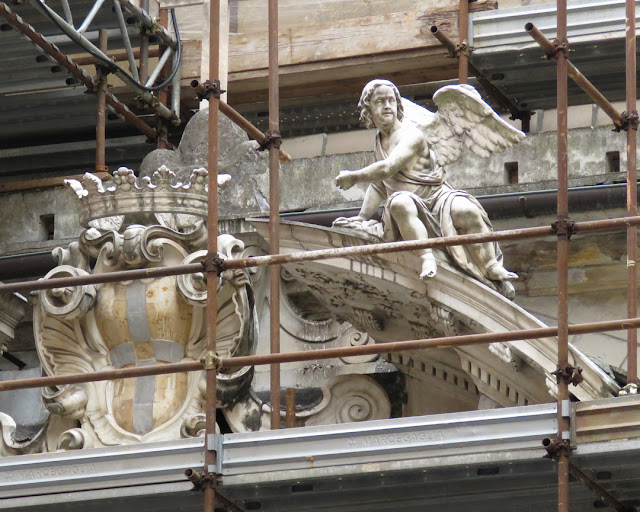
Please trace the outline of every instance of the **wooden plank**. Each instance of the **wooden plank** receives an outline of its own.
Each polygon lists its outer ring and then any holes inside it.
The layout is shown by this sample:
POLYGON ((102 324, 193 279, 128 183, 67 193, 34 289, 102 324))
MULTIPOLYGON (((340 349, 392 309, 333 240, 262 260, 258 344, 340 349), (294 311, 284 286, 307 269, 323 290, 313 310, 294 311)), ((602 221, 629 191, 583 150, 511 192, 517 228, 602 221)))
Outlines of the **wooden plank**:
POLYGON ((196 79, 200 79, 201 75, 200 71, 201 67, 202 41, 198 40, 183 41, 181 64, 181 77, 184 79, 188 78, 189 80, 196 79))
MULTIPOLYGON (((457 61, 446 58, 441 49, 439 55, 433 50, 403 52, 393 55, 393 60, 377 60, 371 63, 371 59, 362 58, 362 62, 337 62, 325 63, 328 68, 307 64, 283 68, 280 80, 280 95, 282 99, 313 97, 326 94, 336 94, 351 93, 359 95, 364 85, 370 80, 377 77, 390 79, 398 85, 403 85, 451 79, 457 77, 457 61)), ((267 75, 250 77, 239 75, 230 75, 229 102, 233 105, 266 101, 267 97, 267 75)))
MULTIPOLYGON (((406 12, 419 9, 432 9, 455 8, 459 0, 321 0, 279 0, 279 25, 281 29, 297 26, 313 26, 324 23, 334 23, 342 20, 406 12)), ((247 34, 264 30, 267 13, 267 3, 263 0, 230 0, 236 3, 238 10, 238 32, 247 34)))
MULTIPOLYGON (((431 25, 438 24, 455 40, 457 33, 457 8, 418 10, 407 12, 343 20, 311 26, 297 26, 280 31, 279 58, 282 66, 375 54, 421 48, 427 46, 441 46, 429 30, 431 25)), ((246 34, 232 34, 230 38, 230 73, 266 68, 268 60, 268 35, 266 30, 258 33, 246 34)), ((484 10, 496 7, 496 0, 481 0, 472 4, 475 10, 484 10)))

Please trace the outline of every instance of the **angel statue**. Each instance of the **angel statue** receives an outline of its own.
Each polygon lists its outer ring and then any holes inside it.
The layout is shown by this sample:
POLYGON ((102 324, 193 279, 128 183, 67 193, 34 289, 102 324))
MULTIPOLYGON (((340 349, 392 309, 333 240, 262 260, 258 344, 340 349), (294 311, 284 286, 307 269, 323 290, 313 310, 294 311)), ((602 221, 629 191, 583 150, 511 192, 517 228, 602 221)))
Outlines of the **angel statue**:
MULTIPOLYGON (((337 186, 345 191, 357 183, 370 183, 358 216, 335 219, 333 226, 360 229, 385 241, 410 240, 425 240, 430 237, 453 236, 457 234, 484 233, 493 230, 487 214, 477 200, 467 192, 453 189, 445 180, 445 166, 459 159, 465 147, 483 158, 514 145, 524 137, 523 133, 502 120, 481 98, 478 92, 469 85, 444 86, 432 96, 439 110, 434 113, 400 96, 397 87, 389 80, 376 79, 365 85, 358 106, 364 127, 377 129, 375 148, 376 162, 360 170, 341 170, 336 179, 337 186), (370 220, 382 202, 383 213, 381 222, 370 220)), ((492 285, 506 296, 513 298, 514 290, 510 282, 519 276, 503 267, 501 250, 497 243, 488 243, 447 247, 448 253, 458 267, 486 284, 492 285)), ((418 250, 421 260, 420 278, 426 280, 437 275, 437 264, 431 249, 418 250)))

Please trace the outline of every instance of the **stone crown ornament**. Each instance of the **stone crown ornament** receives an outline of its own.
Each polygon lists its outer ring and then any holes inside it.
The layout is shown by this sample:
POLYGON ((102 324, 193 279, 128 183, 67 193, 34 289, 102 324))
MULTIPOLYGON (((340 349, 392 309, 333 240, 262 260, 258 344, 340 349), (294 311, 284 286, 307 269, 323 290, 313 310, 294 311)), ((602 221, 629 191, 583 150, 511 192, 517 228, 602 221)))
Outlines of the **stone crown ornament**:
MULTIPOLYGON (((192 172, 189 182, 184 184, 176 179, 175 173, 163 165, 149 177, 137 178, 132 170, 122 167, 113 173, 113 185, 105 187, 99 177, 85 172, 82 183, 76 180, 65 180, 65 185, 70 188, 78 200, 78 211, 80 224, 85 227, 91 226, 93 221, 110 217, 137 215, 142 213, 157 214, 180 214, 192 215, 203 219, 207 218, 208 200, 208 171, 203 168, 196 169, 192 172)), ((218 187, 224 186, 230 179, 230 175, 218 175, 218 187)))

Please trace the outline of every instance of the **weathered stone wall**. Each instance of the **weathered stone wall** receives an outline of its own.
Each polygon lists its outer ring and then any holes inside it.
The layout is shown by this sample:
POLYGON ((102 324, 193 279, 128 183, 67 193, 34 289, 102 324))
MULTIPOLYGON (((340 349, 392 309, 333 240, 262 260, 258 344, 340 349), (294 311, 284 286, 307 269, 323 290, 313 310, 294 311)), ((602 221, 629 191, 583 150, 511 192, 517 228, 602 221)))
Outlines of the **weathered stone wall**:
MULTIPOLYGON (((373 146, 373 131, 360 131, 352 133, 310 136, 286 141, 283 147, 295 157, 292 162, 281 166, 281 210, 286 211, 312 209, 326 209, 359 206, 367 185, 359 185, 348 191, 340 191, 334 184, 335 177, 341 169, 358 169, 373 161, 373 153, 364 149, 373 146), (350 145, 357 151, 348 154, 350 145)), ((468 156, 448 168, 448 180, 453 186, 469 190, 478 195, 555 188, 556 132, 531 133, 518 147, 484 160, 468 156), (519 183, 515 185, 506 185, 505 163, 517 162, 519 183)), ((75 206, 68 191, 59 189, 3 194, 0 203, 0 255, 47 249, 75 238, 80 232, 75 206), (49 242, 43 222, 49 214, 54 216, 54 240, 49 242)), ((569 131, 569 173, 571 186, 586 185, 619 180, 622 175, 611 172, 609 154, 618 152, 621 170, 626 168, 625 135, 611 131, 609 125, 593 128, 578 128, 569 131)), ((262 154, 248 157, 221 170, 231 174, 233 179, 221 196, 221 218, 235 219, 268 210, 268 163, 262 154)), ((169 151, 147 158, 141 172, 148 175, 163 162, 179 171, 204 164, 200 143, 186 143, 183 153, 193 156, 194 163, 177 161, 169 151)), ((242 140, 243 134, 234 132, 225 145, 242 140)), ((201 127, 190 131, 201 139, 206 130, 201 127)))

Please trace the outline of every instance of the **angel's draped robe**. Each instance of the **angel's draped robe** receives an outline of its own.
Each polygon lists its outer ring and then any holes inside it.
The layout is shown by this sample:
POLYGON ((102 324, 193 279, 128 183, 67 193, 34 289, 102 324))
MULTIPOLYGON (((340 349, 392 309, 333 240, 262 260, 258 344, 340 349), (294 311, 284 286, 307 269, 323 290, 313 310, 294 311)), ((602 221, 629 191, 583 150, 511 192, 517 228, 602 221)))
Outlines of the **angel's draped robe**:
MULTIPOLYGON (((388 205, 393 198, 399 194, 408 195, 416 204, 419 218, 427 228, 430 237, 454 236, 458 234, 454 226, 452 216, 452 204, 455 197, 464 197, 476 206, 488 228, 493 230, 487 214, 476 198, 464 191, 453 189, 445 180, 446 171, 438 164, 434 151, 429 150, 430 167, 401 171, 388 178, 370 185, 385 198, 381 222, 371 221, 361 223, 363 230, 385 241, 397 241, 402 239, 400 231, 388 205)), ((464 246, 451 246, 446 249, 456 266, 486 284, 495 285, 489 281, 464 248, 464 246)), ((380 133, 376 136, 375 157, 377 161, 385 159, 389 156, 381 145, 380 133)), ((497 261, 502 264, 503 256, 498 244, 494 242, 497 261)))

